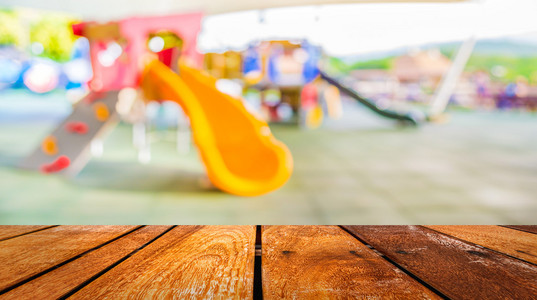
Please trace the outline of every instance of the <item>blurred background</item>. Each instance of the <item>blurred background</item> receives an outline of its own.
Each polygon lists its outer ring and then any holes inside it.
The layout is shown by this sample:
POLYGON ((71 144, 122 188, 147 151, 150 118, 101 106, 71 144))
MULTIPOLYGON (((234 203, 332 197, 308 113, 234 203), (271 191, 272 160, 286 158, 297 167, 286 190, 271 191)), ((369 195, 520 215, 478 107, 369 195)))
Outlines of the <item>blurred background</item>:
MULTIPOLYGON (((0 224, 110 224, 115 223, 164 224, 527 224, 537 221, 537 112, 537 2, 529 0, 505 1, 500 0, 413 2, 340 1, 341 5, 318 1, 190 1, 64 1, 0 0, 0 224), (203 69, 219 79, 216 86, 222 91, 241 98, 250 111, 268 122, 274 135, 288 146, 294 158, 294 172, 286 185, 266 195, 250 198, 233 196, 214 189, 204 174, 204 167, 190 138, 188 118, 174 102, 116 103, 120 121, 106 135, 87 141, 90 156, 75 174, 45 174, 20 168, 21 163, 55 127, 72 113, 79 100, 87 94, 93 74, 89 40, 73 34, 71 25, 84 21, 107 22, 137 16, 155 16, 196 11, 204 13, 197 41, 197 51, 203 55, 203 69), (363 98, 372 108, 319 79, 306 84, 304 78, 315 78, 317 68, 363 98), (405 116, 417 123, 382 116, 386 111, 405 116)), ((95 59, 103 66, 111 66, 121 57, 122 49, 117 43, 108 43, 95 59)), ((170 43, 183 43, 170 35, 148 37, 147 48, 158 53, 170 43)))

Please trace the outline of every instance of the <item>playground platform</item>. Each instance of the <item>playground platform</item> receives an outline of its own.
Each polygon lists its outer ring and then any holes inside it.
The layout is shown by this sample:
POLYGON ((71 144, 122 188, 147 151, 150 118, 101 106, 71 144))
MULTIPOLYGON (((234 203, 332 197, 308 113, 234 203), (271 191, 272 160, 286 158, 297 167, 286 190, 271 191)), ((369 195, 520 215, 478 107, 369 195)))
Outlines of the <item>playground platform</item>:
MULTIPOLYGON (((398 128, 378 120, 365 120, 360 112, 345 110, 344 120, 331 127, 315 130, 303 130, 288 126, 271 126, 274 135, 288 145, 294 157, 294 172, 289 181, 277 191, 258 197, 237 197, 206 187, 203 183, 203 166, 195 151, 183 156, 176 152, 173 132, 154 133, 156 142, 151 145, 152 161, 145 165, 138 163, 136 150, 132 145, 132 131, 130 125, 120 123, 104 142, 103 157, 93 157, 79 175, 71 179, 18 169, 16 165, 57 125, 57 121, 44 119, 0 118, 0 212, 0 223, 7 224, 348 224, 535 224, 537 212, 537 139, 537 115, 525 112, 485 112, 449 111, 450 120, 444 124, 427 124, 418 128, 398 128)), ((47 105, 41 104, 41 114, 47 107, 56 112, 61 111, 59 102, 52 95, 48 98, 24 99, 18 95, 18 103, 48 101, 47 105)))
POLYGON ((4 299, 56 298, 60 299, 145 298, 300 299, 348 299, 361 298, 418 299, 531 299, 537 292, 537 230, 536 226, 246 226, 0 226, 0 296, 4 299))

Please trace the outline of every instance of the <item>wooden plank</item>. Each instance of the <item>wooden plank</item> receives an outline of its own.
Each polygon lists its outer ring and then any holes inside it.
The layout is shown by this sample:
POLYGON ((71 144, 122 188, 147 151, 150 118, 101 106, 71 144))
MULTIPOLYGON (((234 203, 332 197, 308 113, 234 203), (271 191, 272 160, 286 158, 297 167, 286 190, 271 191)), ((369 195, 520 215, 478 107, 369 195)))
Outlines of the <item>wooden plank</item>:
POLYGON ((75 288, 126 256, 127 255, 153 239, 171 227, 172 226, 146 226, 104 246, 88 253, 75 260, 49 272, 2 295, 2 299, 33 299, 37 294, 41 298, 56 299, 65 295, 75 288))
POLYGON ((47 228, 51 227, 53 226, 33 225, 4 225, 0 226, 0 241, 29 233, 47 228))
POLYGON ((508 227, 510 228, 524 231, 529 232, 536 234, 537 234, 537 225, 508 225, 504 227, 508 227))
POLYGON ((493 226, 488 225, 484 226, 424 226, 432 229, 469 242, 503 253, 507 254, 532 263, 537 264, 537 235, 530 233, 498 226, 493 226))
POLYGON ((536 266, 442 234, 426 228, 415 226, 346 226, 347 229, 404 268, 448 297, 458 299, 531 299, 537 294, 537 270, 536 266))
POLYGON ((21 236, 6 240, 0 242, 0 291, 18 283, 80 254, 90 249, 100 245, 135 228, 135 226, 60 226, 26 235, 21 236))
POLYGON ((153 298, 175 298, 179 299, 190 298, 230 298, 243 299, 252 298, 253 292, 253 281, 255 246, 255 226, 178 226, 109 271, 76 293, 71 296, 75 298, 94 299, 111 298, 134 298, 138 299, 153 298))
POLYGON ((336 298, 341 299, 366 298, 402 298, 423 299, 439 297, 406 274, 385 260, 370 249, 337 226, 264 226, 262 236, 262 266, 263 296, 267 299, 295 299, 299 298, 310 299, 336 298))

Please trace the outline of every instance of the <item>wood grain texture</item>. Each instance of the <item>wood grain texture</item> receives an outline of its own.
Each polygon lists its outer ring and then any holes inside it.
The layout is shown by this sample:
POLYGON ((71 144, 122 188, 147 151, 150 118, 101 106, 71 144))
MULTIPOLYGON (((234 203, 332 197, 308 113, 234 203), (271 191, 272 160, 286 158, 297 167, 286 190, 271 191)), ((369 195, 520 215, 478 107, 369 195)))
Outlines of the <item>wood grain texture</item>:
POLYGON ((536 234, 537 234, 537 225, 508 225, 504 227, 508 227, 510 228, 524 231, 529 232, 536 234))
POLYGON ((252 298, 253 292, 253 282, 255 243, 255 226, 178 226, 109 271, 76 293, 71 297, 77 299, 130 298, 134 299, 157 298, 195 299, 202 298, 245 299, 252 298))
POLYGON ((90 249, 100 245, 135 228, 134 226, 59 226, 30 234, 21 236, 6 240, 0 242, 0 291, 43 271, 78 255, 90 249))
POLYGON ((172 226, 146 226, 104 246, 88 253, 75 260, 68 263, 41 276, 2 295, 2 299, 34 299, 37 294, 41 298, 56 299, 65 295, 76 287, 118 261, 130 253, 153 239, 172 226))
POLYGON ((424 226, 426 227, 475 244, 503 253, 513 256, 532 263, 537 264, 537 235, 530 233, 498 226, 480 226, 424 226))
POLYGON ((263 294, 265 299, 335 299, 371 298, 376 299, 387 298, 410 299, 419 299, 438 298, 438 296, 382 258, 346 232, 337 226, 264 226, 262 236, 262 268, 263 294))
POLYGON ((537 293, 537 270, 536 266, 442 234, 426 228, 415 226, 344 226, 350 231, 401 266, 448 297, 458 299, 533 299, 537 293))
POLYGON ((11 238, 17 236, 30 233, 33 232, 37 230, 40 230, 51 227, 53 226, 33 225, 3 225, 1 226, 0 227, 0 241, 11 238))

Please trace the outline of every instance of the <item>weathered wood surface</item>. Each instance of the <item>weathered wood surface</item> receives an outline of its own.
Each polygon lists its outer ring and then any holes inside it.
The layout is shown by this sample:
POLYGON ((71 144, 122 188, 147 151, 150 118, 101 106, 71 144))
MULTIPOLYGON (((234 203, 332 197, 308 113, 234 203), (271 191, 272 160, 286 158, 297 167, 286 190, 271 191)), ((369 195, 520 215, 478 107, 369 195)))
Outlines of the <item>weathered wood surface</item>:
POLYGON ((424 226, 426 227, 451 236, 503 253, 507 254, 532 263, 537 264, 537 239, 534 234, 498 226, 481 225, 483 226, 424 226))
POLYGON ((135 299, 156 298, 170 298, 183 299, 188 298, 245 299, 252 298, 253 292, 253 281, 255 246, 255 226, 180 226, 174 228, 146 247, 139 251, 74 294, 71 298, 93 299, 114 298, 131 298, 135 299))
POLYGON ((438 296, 392 265, 337 226, 264 226, 262 234, 262 266, 263 296, 267 299, 312 299, 335 298, 339 299, 366 298, 400 298, 417 299, 438 298, 438 296))
POLYGON ((15 237, 21 235, 27 234, 36 231, 52 227, 54 226, 31 225, 2 225, 4 226, 0 226, 0 241, 15 237))
POLYGON ((515 229, 529 232, 537 234, 537 225, 509 225, 504 227, 507 227, 515 229))
POLYGON ((91 278, 120 260, 132 252, 150 241, 167 230, 170 226, 146 226, 91 252, 88 253, 75 260, 68 263, 8 292, 0 297, 3 299, 31 299, 37 295, 41 298, 56 299, 64 296, 91 278))
POLYGON ((531 227, 511 228, 504 226, 342 226, 274 226, 264 226, 257 242, 261 257, 256 257, 256 226, 92 226, 24 227, 0 226, 0 234, 4 233, 5 239, 0 241, 0 299, 71 298, 95 299, 108 298, 219 298, 252 299, 261 295, 267 299, 282 298, 407 298, 411 299, 448 297, 456 299, 532 299, 537 293, 537 267, 535 262, 537 234, 530 233, 531 227))
POLYGON ((450 298, 461 299, 533 299, 537 294, 537 266, 495 252, 442 234, 426 228, 415 226, 345 226, 348 230, 402 267, 450 298))
POLYGON ((89 250, 136 228, 135 226, 60 226, 5 240, 0 242, 0 291, 29 278, 30 277, 66 261, 89 250))

